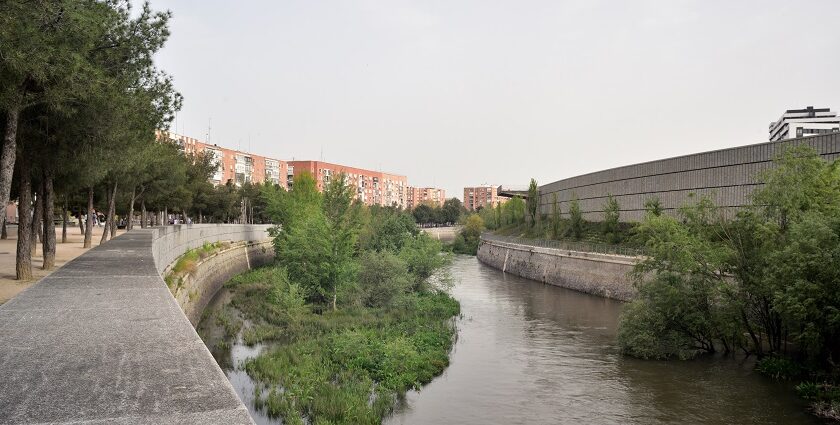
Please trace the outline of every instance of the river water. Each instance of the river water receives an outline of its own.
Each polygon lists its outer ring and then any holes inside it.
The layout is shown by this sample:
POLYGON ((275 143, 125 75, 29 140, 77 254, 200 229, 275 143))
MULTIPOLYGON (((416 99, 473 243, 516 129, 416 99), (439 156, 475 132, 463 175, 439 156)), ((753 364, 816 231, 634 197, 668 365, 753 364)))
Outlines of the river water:
MULTIPOLYGON (((805 405, 794 394, 789 384, 774 382, 753 372, 753 361, 718 357, 708 357, 693 361, 644 361, 621 356, 615 341, 617 325, 622 303, 516 277, 480 264, 475 257, 456 257, 452 270, 456 283, 452 293, 461 303, 462 317, 457 320, 458 336, 448 369, 419 392, 410 392, 386 424, 638 424, 816 424, 821 422, 805 412, 805 405)), ((254 410, 252 402, 253 386, 246 374, 234 365, 259 351, 237 343, 220 363, 259 424, 275 422, 254 410)))
POLYGON ((457 281, 452 293, 461 303, 462 317, 458 322, 458 339, 451 356, 451 365, 442 375, 418 392, 411 393, 387 423, 394 424, 813 424, 820 422, 805 412, 805 407, 788 385, 775 383, 753 372, 753 363, 725 358, 708 358, 692 361, 642 361, 621 356, 615 341, 617 325, 622 303, 520 278, 481 264, 473 257, 458 257, 451 272, 457 281))

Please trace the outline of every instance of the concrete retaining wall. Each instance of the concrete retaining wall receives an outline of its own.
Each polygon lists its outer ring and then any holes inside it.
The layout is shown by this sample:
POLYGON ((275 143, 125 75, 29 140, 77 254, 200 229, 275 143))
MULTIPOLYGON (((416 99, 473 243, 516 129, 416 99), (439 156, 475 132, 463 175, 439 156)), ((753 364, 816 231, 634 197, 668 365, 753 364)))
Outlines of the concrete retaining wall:
POLYGON ((0 424, 54 423, 119 424, 192 424, 252 424, 253 420, 162 279, 161 272, 188 249, 219 240, 260 241, 267 239, 268 225, 182 225, 151 229, 135 229, 91 250, 71 261, 0 307, 0 424))
POLYGON ((579 252, 537 247, 483 239, 480 244, 477 256, 480 261, 499 270, 533 280, 621 301, 630 301, 636 295, 636 291, 628 274, 633 268, 636 261, 634 257, 579 252))
POLYGON ((197 263, 195 272, 184 276, 179 285, 174 288, 170 288, 176 300, 193 326, 197 326, 204 309, 221 287, 234 276, 251 269, 269 263, 274 257, 274 249, 271 241, 249 243, 245 242, 233 244, 228 248, 211 255, 197 263))

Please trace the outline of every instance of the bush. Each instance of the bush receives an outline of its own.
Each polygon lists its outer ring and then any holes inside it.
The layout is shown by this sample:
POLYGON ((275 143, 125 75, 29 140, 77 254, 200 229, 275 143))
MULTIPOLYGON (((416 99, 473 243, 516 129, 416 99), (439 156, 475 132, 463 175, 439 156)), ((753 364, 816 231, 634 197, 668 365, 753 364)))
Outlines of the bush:
POLYGON ((805 370, 801 365, 789 359, 776 356, 767 356, 758 361, 755 367, 757 371, 766 376, 779 380, 789 380, 801 376, 805 370))
POLYGON ((363 297, 363 305, 370 307, 385 307, 390 306, 395 298, 404 293, 411 287, 411 280, 406 263, 391 252, 386 251, 381 253, 367 252, 360 258, 360 269, 358 275, 358 281, 363 297))
POLYGON ((441 254, 441 245, 439 241, 433 239, 424 233, 420 233, 415 237, 406 242, 398 256, 405 262, 408 271, 412 276, 414 281, 413 290, 417 290, 436 272, 449 264, 450 256, 441 254))

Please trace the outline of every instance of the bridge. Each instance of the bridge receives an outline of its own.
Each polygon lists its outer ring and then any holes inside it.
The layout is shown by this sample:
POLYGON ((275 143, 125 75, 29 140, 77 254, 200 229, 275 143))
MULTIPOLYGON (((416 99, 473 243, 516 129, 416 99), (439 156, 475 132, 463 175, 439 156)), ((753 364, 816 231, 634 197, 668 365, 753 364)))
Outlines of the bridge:
POLYGON ((0 386, 0 423, 22 424, 43 423, 127 424, 144 423, 174 424, 189 423, 218 424, 253 424, 247 410, 162 279, 161 273, 187 250, 218 241, 260 241, 268 238, 268 225, 178 225, 161 228, 133 230, 78 257, 0 307, 0 374, 4 383, 0 386))

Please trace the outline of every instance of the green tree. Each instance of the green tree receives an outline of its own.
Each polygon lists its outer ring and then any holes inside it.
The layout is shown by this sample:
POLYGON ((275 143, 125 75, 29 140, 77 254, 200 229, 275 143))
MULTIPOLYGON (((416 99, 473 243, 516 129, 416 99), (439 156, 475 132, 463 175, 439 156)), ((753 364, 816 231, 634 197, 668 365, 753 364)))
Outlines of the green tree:
POLYGON ((552 195, 552 204, 551 227, 551 233, 553 239, 560 239, 560 228, 561 220, 560 213, 561 215, 560 209, 558 204, 557 195, 555 191, 552 195))
POLYGON ((529 184, 527 199, 527 207, 531 220, 531 225, 532 227, 536 225, 537 213, 539 206, 540 200, 540 196, 538 186, 536 180, 532 178, 529 184))
POLYGON ((439 241, 433 239, 426 234, 421 232, 413 237, 407 239, 399 253, 399 257, 406 263, 408 271, 413 277, 413 283, 412 290, 416 291, 421 290, 423 285, 428 282, 429 278, 449 263, 449 257, 441 254, 441 245, 439 241))
POLYGON ((644 207, 648 214, 652 214, 658 216, 662 214, 663 209, 661 205, 660 199, 657 197, 653 197, 646 200, 644 204, 644 207))
POLYGON ((363 250, 399 252, 405 243, 413 237, 417 235, 419 231, 412 215, 395 209, 390 207, 372 207, 370 211, 371 218, 360 234, 360 246, 363 250))
POLYGON ((484 222, 478 214, 470 214, 466 220, 464 226, 456 236, 455 242, 453 244, 453 250, 458 253, 461 253, 475 255, 477 251, 480 241, 480 236, 485 227, 484 222))
POLYGON ((397 297, 409 290, 412 282, 406 263, 395 254, 388 251, 378 253, 369 251, 361 255, 358 277, 358 282, 363 292, 363 304, 368 307, 386 307, 391 306, 397 297))
POLYGON ((337 309, 338 292, 344 287, 354 282, 358 266, 355 258, 359 225, 359 205, 352 202, 352 193, 344 178, 335 178, 330 181, 324 191, 323 198, 313 191, 313 186, 304 179, 296 178, 292 191, 280 201, 283 205, 277 210, 285 217, 286 223, 275 238, 275 247, 279 263, 286 268, 292 281, 300 283, 312 301, 324 302, 329 301, 333 310, 337 309))
POLYGON ((569 231, 574 238, 578 240, 582 238, 583 232, 584 221, 577 196, 573 194, 573 197, 570 203, 569 208, 570 223, 569 224, 569 231))
POLYGON ((608 198, 604 205, 604 220, 602 224, 602 231, 610 243, 618 243, 620 240, 619 230, 620 206, 617 200, 610 194, 608 194, 608 198))
POLYGON ((426 204, 421 204, 414 208, 412 213, 417 223, 422 225, 431 223, 435 222, 435 213, 432 207, 426 204))
POLYGON ((445 201, 443 206, 441 209, 441 217, 443 223, 457 223, 464 209, 461 201, 457 198, 450 198, 445 201))

